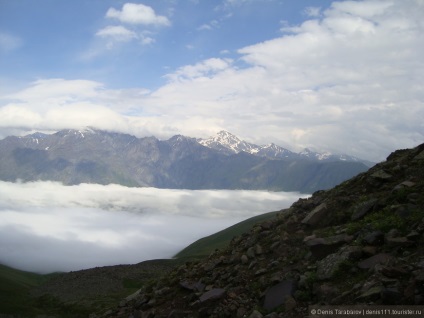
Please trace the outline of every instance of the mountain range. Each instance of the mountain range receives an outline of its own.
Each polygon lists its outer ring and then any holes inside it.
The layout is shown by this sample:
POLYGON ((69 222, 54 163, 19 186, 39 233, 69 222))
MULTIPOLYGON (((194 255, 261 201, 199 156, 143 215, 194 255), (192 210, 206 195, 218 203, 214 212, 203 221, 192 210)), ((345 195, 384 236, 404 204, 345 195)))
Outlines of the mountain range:
POLYGON ((293 152, 287 149, 272 143, 265 145, 258 145, 250 143, 240 139, 227 131, 221 130, 223 131, 218 132, 216 136, 205 139, 197 139, 200 144, 210 148, 215 149, 221 152, 229 155, 244 152, 271 159, 306 159, 322 161, 338 161, 361 162, 370 167, 374 165, 375 163, 352 156, 345 154, 334 154, 327 152, 321 153, 313 151, 307 148, 298 153, 293 152))
POLYGON ((259 146, 242 140, 226 131, 219 132, 215 137, 200 139, 177 135, 167 140, 160 140, 155 137, 138 138, 131 135, 88 128, 84 130, 62 130, 52 134, 36 133, 21 137, 11 135, 0 141, 0 180, 9 181, 21 180, 25 181, 46 180, 59 181, 69 185, 83 183, 109 184, 113 183, 131 186, 184 189, 262 189, 311 193, 317 190, 327 189, 367 169, 372 163, 347 155, 337 155, 317 153, 308 150, 298 153, 293 152, 274 144, 259 146))

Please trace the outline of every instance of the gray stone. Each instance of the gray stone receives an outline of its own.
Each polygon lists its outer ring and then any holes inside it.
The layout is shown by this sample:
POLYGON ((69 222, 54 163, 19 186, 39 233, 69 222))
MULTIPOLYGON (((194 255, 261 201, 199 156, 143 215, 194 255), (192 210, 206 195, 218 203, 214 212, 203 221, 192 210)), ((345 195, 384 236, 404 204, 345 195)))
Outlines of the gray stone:
POLYGON ((380 272, 387 277, 394 278, 395 278, 407 275, 408 273, 408 271, 400 267, 388 266, 383 266, 380 268, 380 272))
POLYGON ((262 249, 261 245, 257 244, 255 246, 255 254, 257 255, 261 255, 263 253, 263 249, 262 249))
POLYGON ((387 181, 391 179, 392 177, 393 176, 389 174, 382 169, 377 171, 372 174, 371 175, 372 178, 377 179, 383 181, 387 181))
POLYGON ((267 310, 271 310, 275 308, 284 304, 288 298, 288 297, 292 297, 297 289, 297 282, 294 280, 285 280, 278 284, 269 288, 266 292, 263 307, 267 310))
POLYGON ((362 251, 365 255, 370 256, 372 256, 376 254, 377 252, 377 248, 374 246, 364 246, 362 249, 362 251))
POLYGON ((326 238, 313 238, 306 241, 306 244, 309 248, 313 257, 317 259, 321 259, 325 257, 330 254, 334 253, 339 247, 343 245, 347 242, 351 240, 351 237, 344 234, 338 235, 326 238))
POLYGON ((368 258, 358 263, 358 267, 361 269, 369 269, 374 267, 375 265, 380 264, 385 264, 387 263, 394 258, 392 255, 384 253, 380 253, 380 254, 375 255, 368 258))
POLYGON ((358 297, 357 298, 358 300, 365 301, 375 301, 381 298, 382 291, 384 290, 383 286, 375 286, 366 291, 358 297))
POLYGON ((362 218, 366 215, 371 212, 378 201, 377 199, 372 199, 365 202, 363 202, 357 205, 353 208, 353 212, 351 218, 354 221, 358 220, 362 218))
POLYGON ((411 181, 405 181, 397 185, 393 188, 393 191, 397 191, 405 188, 409 188, 415 186, 415 183, 411 181))
POLYGON ((255 251, 253 247, 251 247, 247 250, 246 254, 248 257, 252 259, 253 258, 255 258, 255 251))
POLYGON ((347 246, 343 248, 337 253, 331 254, 326 257, 320 261, 317 265, 317 278, 320 280, 324 280, 331 279, 339 270, 342 264, 347 261, 359 258, 362 254, 362 249, 358 246, 347 246))
POLYGON ((207 292, 200 296, 199 300, 202 302, 210 301, 222 298, 225 294, 226 293, 225 289, 217 288, 215 288, 207 292))
POLYGON ((135 299, 140 295, 141 289, 138 290, 132 294, 126 297, 125 300, 128 301, 126 302, 131 301, 135 299))
POLYGON ((380 231, 373 231, 365 236, 363 240, 364 242, 364 243, 375 246, 378 245, 382 245, 384 242, 384 233, 380 231))
POLYGON ((193 291, 198 291, 200 292, 204 290, 205 289, 205 285, 204 284, 200 282, 196 282, 182 281, 181 283, 180 281, 180 286, 185 289, 193 291))
POLYGON ((263 316, 259 311, 255 310, 249 315, 249 318, 263 318, 263 316))
POLYGON ((290 311, 294 309, 295 307, 296 309, 297 304, 296 300, 293 298, 294 297, 288 296, 284 304, 285 309, 286 311, 290 311))
POLYGON ((324 280, 331 279, 336 273, 339 269, 342 263, 346 260, 337 253, 334 253, 329 255, 319 262, 317 268, 317 278, 320 280, 324 280))
POLYGON ((316 226, 320 223, 322 222, 323 218, 325 218, 325 217, 328 212, 327 205, 326 203, 322 203, 309 213, 301 222, 301 223, 312 226, 316 226))
POLYGON ((424 160, 424 151, 421 151, 420 153, 413 158, 413 160, 424 160))
POLYGON ((241 263, 243 264, 247 264, 248 262, 248 258, 244 253, 241 257, 241 263))
POLYGON ((406 247, 410 246, 414 244, 415 243, 409 240, 405 237, 388 237, 387 239, 386 237, 386 242, 389 246, 393 246, 393 247, 397 246, 402 247, 406 247))

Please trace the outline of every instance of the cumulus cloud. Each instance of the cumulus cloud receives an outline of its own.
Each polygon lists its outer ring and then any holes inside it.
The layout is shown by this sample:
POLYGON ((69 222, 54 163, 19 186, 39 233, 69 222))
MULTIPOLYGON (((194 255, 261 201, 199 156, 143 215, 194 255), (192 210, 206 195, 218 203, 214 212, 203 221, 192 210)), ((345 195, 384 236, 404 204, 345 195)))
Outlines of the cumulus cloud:
POLYGON ((167 17, 158 15, 155 12, 152 8, 143 4, 126 3, 122 6, 122 10, 118 10, 110 7, 106 13, 105 17, 109 19, 114 19, 126 25, 109 25, 97 31, 95 35, 99 38, 103 39, 107 42, 102 44, 106 46, 103 46, 95 43, 92 48, 86 51, 81 58, 84 60, 90 60, 99 55, 104 53, 104 47, 108 50, 114 49, 125 43, 134 42, 143 45, 150 45, 155 42, 152 31, 150 31, 151 27, 170 26, 171 22, 167 17), (142 26, 144 30, 140 29, 142 26))
POLYGON ((219 72, 227 69, 232 62, 232 59, 211 58, 206 60, 205 60, 194 65, 190 65, 184 66, 180 68, 173 73, 168 75, 167 77, 172 80, 175 81, 187 79, 192 79, 198 77, 212 76, 219 72))
POLYGON ((171 24, 168 18, 164 16, 157 15, 154 10, 150 7, 142 4, 129 3, 125 3, 122 8, 122 10, 118 10, 114 8, 111 8, 107 11, 106 16, 108 18, 113 18, 119 20, 120 22, 132 24, 154 25, 161 26, 168 26, 171 24))
POLYGON ((122 26, 107 26, 96 33, 97 36, 104 37, 110 37, 114 39, 114 40, 126 42, 127 41, 137 38, 137 34, 134 32, 122 26))
MULTIPOLYGON (((415 146, 423 141, 424 95, 424 61, 422 55, 424 48, 424 6, 420 0, 386 1, 358 1, 335 2, 327 9, 321 9, 319 17, 313 17, 298 25, 284 25, 279 37, 238 49, 240 59, 209 58, 191 65, 182 66, 166 75, 167 83, 150 93, 143 89, 129 90, 110 90, 95 82, 48 80, 37 81, 28 88, 17 93, 3 98, 4 105, 0 113, 0 127, 11 127, 4 118, 14 118, 21 126, 58 128, 60 122, 57 118, 63 113, 64 122, 73 128, 83 122, 93 126, 98 122, 106 122, 98 128, 107 128, 138 135, 155 135, 161 138, 168 138, 176 133, 196 137, 207 137, 222 129, 228 130, 251 142, 262 144, 273 142, 293 150, 300 150, 306 147, 326 151, 346 153, 374 161, 382 160, 395 149, 415 146), (86 118, 82 112, 83 104, 99 113, 100 120, 96 121, 94 111, 86 118), (74 124, 65 119, 73 113, 74 124), (33 115, 36 125, 27 120, 33 115), (79 92, 68 87, 79 87, 79 92), (48 117, 49 110, 55 116, 48 117)), ((310 16, 318 13, 309 8, 310 16)))
POLYGON ((53 182, 9 183, 0 181, 0 263, 26 270, 39 272, 66 271, 105 265, 135 263, 149 259, 170 257, 195 240, 215 232, 254 215, 287 207, 302 195, 298 193, 251 191, 200 190, 198 191, 145 188, 129 188, 118 185, 103 185, 83 184, 72 187, 53 182))
POLYGON ((305 14, 310 17, 319 17, 320 15, 321 8, 319 7, 306 7, 304 11, 305 14))

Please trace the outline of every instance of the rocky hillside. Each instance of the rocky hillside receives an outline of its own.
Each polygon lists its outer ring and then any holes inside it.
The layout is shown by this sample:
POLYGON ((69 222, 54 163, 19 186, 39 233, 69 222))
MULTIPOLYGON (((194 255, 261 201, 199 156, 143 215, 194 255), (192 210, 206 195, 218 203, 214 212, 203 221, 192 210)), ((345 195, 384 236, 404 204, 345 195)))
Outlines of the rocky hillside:
POLYGON ((413 149, 396 151, 389 156, 386 161, 328 191, 315 192, 309 199, 301 199, 269 221, 255 225, 250 232, 234 238, 226 249, 218 250, 207 258, 200 261, 185 263, 160 278, 155 278, 136 293, 122 301, 120 306, 96 317, 267 317, 306 317, 309 304, 325 304, 424 304, 424 144, 413 149))

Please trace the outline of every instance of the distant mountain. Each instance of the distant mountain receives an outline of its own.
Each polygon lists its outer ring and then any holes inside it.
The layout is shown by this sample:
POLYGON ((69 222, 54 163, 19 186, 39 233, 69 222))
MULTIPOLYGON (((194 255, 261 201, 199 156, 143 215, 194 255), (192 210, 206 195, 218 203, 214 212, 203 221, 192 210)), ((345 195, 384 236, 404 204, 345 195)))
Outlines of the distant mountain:
POLYGON ((260 146, 241 140, 236 136, 226 131, 220 131, 215 137, 211 137, 207 139, 198 139, 198 142, 202 145, 209 148, 214 149, 226 154, 236 154, 241 152, 245 152, 251 154, 266 157, 271 159, 294 158, 299 158, 298 155, 286 149, 281 147, 274 144, 270 144, 265 146, 260 146))
POLYGON ((258 146, 245 142, 226 132, 221 132, 217 137, 206 140, 202 140, 178 135, 166 140, 160 140, 154 137, 139 138, 126 134, 109 132, 95 129, 63 130, 50 135, 37 133, 22 137, 10 136, 0 141, 0 180, 13 181, 19 179, 24 181, 43 180, 61 181, 65 184, 94 183, 105 184, 114 183, 130 186, 146 186, 162 188, 211 189, 263 189, 287 191, 299 191, 307 193, 322 189, 327 189, 367 169, 363 163, 340 160, 324 161, 295 154, 276 145, 258 146))
POLYGON ((225 130, 218 132, 216 136, 205 139, 198 139, 198 142, 203 145, 212 149, 216 149, 222 153, 229 154, 235 154, 243 151, 251 154, 269 158, 270 159, 305 159, 321 161, 340 161, 361 162, 370 167, 374 165, 374 163, 366 160, 360 159, 356 157, 344 154, 318 153, 306 148, 302 152, 296 153, 272 143, 267 145, 260 146, 241 140, 236 136, 225 130))

